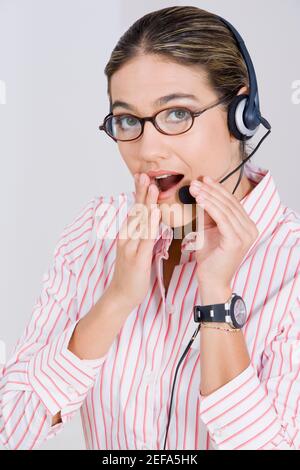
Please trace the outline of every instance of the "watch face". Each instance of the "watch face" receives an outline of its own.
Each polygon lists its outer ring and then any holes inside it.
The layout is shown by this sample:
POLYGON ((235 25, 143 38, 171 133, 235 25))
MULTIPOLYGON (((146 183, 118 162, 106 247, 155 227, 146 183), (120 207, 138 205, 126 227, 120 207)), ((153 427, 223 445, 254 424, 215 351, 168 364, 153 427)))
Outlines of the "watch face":
POLYGON ((247 313, 245 304, 241 297, 236 300, 234 304, 233 317, 233 323, 237 325, 234 326, 240 327, 238 328, 243 327, 246 321, 247 313))

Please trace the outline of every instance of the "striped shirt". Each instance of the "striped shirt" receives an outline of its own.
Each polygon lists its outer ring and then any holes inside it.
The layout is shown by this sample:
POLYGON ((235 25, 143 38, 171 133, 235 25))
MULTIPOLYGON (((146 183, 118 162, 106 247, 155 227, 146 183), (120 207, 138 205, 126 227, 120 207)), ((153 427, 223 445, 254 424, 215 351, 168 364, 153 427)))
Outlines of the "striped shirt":
MULTIPOLYGON (((193 306, 201 302, 197 282, 195 253, 186 237, 182 241, 180 263, 175 266, 166 295, 163 278, 163 260, 167 258, 174 231, 161 221, 153 251, 150 287, 144 301, 130 313, 105 356, 94 360, 81 360, 67 348, 76 323, 89 312, 109 284, 113 274, 116 255, 116 233, 134 201, 134 191, 112 196, 96 196, 82 207, 72 222, 65 226, 55 246, 51 264, 43 277, 42 291, 33 308, 32 315, 10 358, 3 367, 0 384, 0 441, 8 449, 34 449, 61 431, 79 409, 87 449, 154 449, 163 449, 168 418, 172 388, 177 365, 197 327, 193 317, 193 306), (61 410, 62 422, 51 427, 52 417, 61 410)), ((166 449, 223 450, 300 449, 300 305, 299 264, 300 214, 282 204, 271 172, 248 161, 243 170, 256 187, 240 202, 259 230, 259 235, 242 261, 231 283, 232 291, 243 297, 247 308, 247 321, 243 330, 251 361, 250 365, 235 378, 204 398, 200 392, 200 332, 196 337, 178 369, 174 392, 166 449)))

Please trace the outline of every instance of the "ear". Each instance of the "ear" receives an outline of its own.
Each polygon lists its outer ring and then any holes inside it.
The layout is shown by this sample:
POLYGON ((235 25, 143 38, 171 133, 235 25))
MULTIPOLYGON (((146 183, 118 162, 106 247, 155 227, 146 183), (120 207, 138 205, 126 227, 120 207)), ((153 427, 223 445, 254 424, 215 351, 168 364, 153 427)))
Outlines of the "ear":
POLYGON ((249 90, 248 87, 244 86, 238 91, 237 95, 244 94, 249 94, 249 90))

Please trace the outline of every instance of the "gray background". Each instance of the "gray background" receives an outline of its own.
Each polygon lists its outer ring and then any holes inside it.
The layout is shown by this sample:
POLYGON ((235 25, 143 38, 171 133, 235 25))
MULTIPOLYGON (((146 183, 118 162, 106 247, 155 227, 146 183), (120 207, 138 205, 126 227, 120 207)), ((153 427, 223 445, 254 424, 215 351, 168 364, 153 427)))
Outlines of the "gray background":
MULTIPOLYGON (((257 73, 262 113, 272 123, 272 132, 253 158, 253 162, 271 170, 284 203, 300 212, 299 189, 299 144, 300 104, 292 103, 293 83, 300 78, 300 0, 252 0, 250 4, 238 0, 166 1, 115 0, 108 2, 98 0, 0 0, 0 79, 6 83, 6 104, 0 104, 0 202, 1 206, 0 281, 1 306, 0 313, 0 339, 6 343, 7 357, 30 318, 32 306, 40 292, 42 275, 48 266, 55 242, 65 224, 69 223, 92 196, 102 194, 115 194, 133 189, 131 178, 114 142, 98 131, 97 127, 108 111, 105 76, 103 71, 112 49, 120 36, 137 18, 150 11, 173 5, 194 5, 219 14, 230 21, 240 32, 251 55, 257 73)), ((84 443, 79 413, 60 434, 43 445, 43 449, 84 449, 84 443)))

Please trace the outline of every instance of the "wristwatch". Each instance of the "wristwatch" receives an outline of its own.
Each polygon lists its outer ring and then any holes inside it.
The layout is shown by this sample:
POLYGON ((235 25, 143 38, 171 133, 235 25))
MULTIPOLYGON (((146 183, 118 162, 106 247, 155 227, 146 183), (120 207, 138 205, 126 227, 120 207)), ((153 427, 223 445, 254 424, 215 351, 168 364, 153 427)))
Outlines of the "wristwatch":
POLYGON ((247 314, 246 306, 244 300, 240 296, 235 293, 232 293, 231 297, 224 303, 208 305, 203 306, 197 305, 194 306, 194 321, 198 323, 209 322, 225 323, 226 324, 233 329, 240 329, 244 326, 246 322, 247 314))

